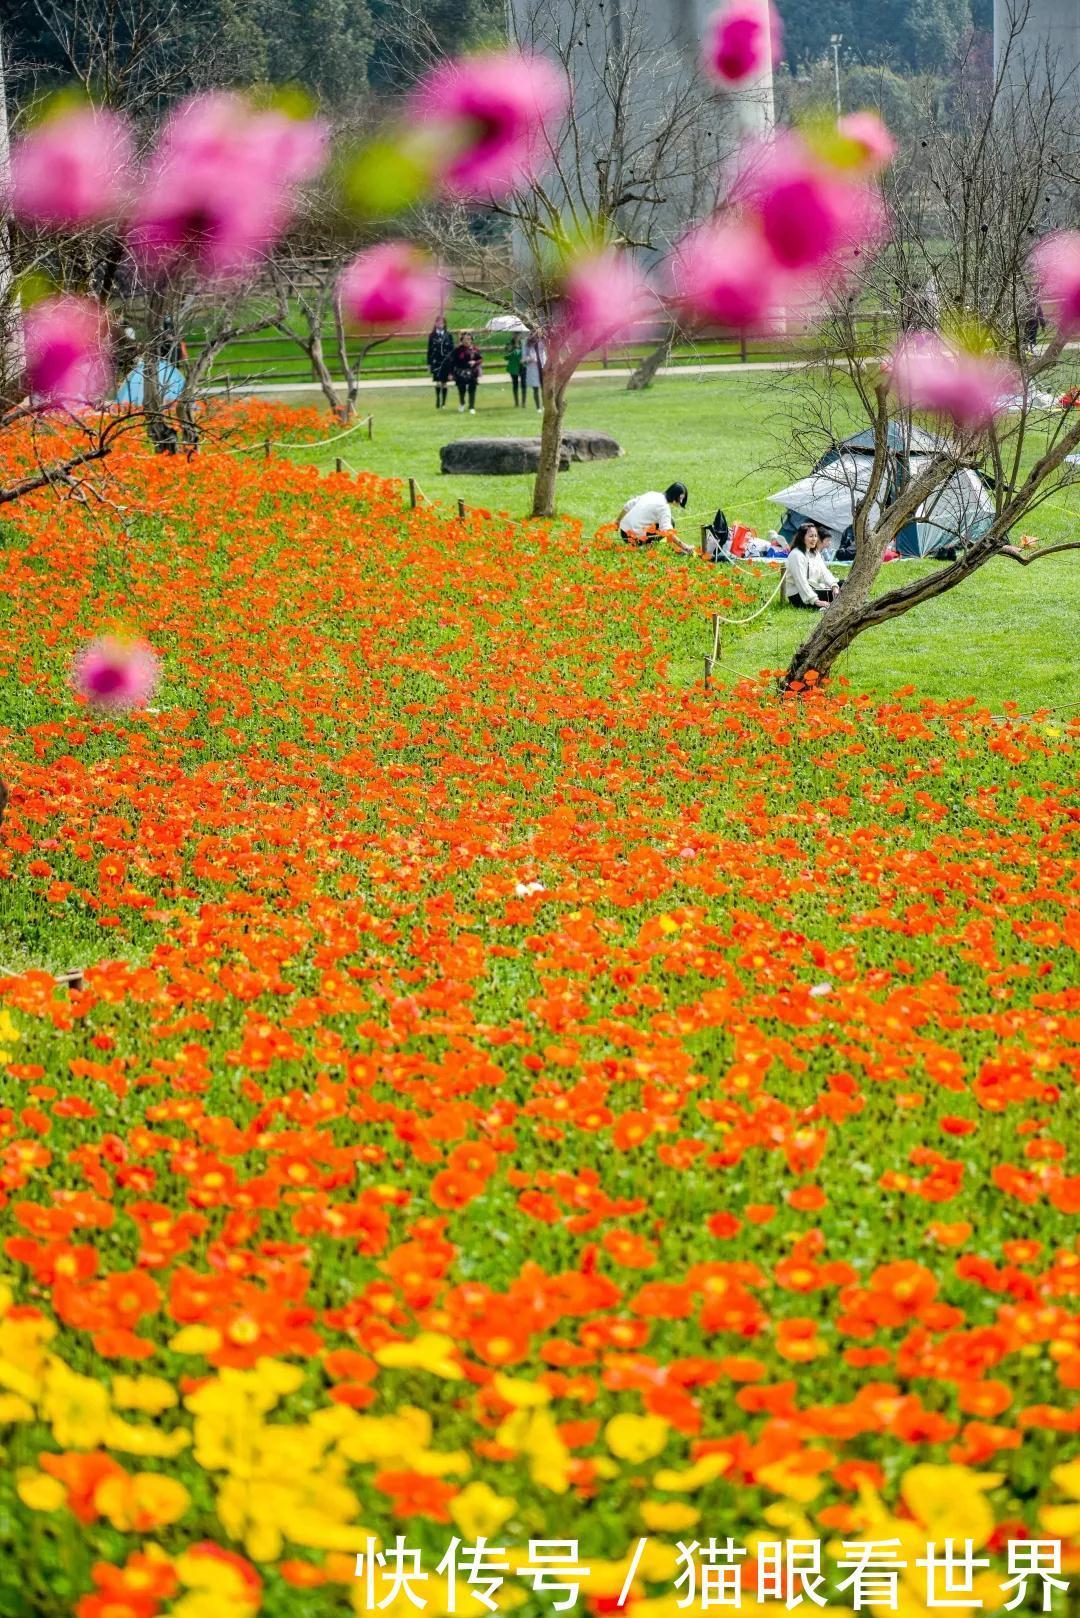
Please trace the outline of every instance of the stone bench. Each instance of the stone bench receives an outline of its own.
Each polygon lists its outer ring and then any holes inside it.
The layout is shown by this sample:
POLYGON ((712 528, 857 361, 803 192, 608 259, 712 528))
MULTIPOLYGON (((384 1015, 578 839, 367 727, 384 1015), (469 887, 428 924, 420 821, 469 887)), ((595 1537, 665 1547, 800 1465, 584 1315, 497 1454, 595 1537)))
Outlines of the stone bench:
MULTIPOLYGON (((473 438, 460 440, 440 447, 441 472, 487 475, 510 475, 535 472, 539 467, 540 438, 473 438)), ((559 461, 559 471, 565 471, 572 461, 586 461, 614 458, 624 453, 616 441, 608 435, 590 430, 571 429, 564 432, 559 461)))

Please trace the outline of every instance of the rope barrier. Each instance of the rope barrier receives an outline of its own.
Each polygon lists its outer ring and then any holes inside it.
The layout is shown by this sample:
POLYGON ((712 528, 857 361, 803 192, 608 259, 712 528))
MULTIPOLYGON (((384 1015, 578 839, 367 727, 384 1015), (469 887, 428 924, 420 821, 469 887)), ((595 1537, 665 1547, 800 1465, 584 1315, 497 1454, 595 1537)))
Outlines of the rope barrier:
POLYGON ((783 582, 783 577, 781 577, 770 595, 758 610, 744 618, 736 619, 724 617, 718 614, 713 614, 714 623, 720 623, 732 626, 740 626, 753 621, 765 611, 778 594, 783 582))
POLYGON ((200 450, 204 454, 240 455, 262 450, 266 456, 271 448, 290 450, 314 450, 340 441, 367 426, 369 439, 373 436, 373 415, 369 414, 341 432, 321 440, 305 441, 280 441, 267 438, 258 442, 222 449, 200 450))
POLYGON ((708 689, 713 670, 722 650, 722 626, 740 627, 752 622, 764 613, 779 593, 783 583, 783 572, 773 590, 761 606, 748 616, 741 618, 729 618, 717 613, 712 614, 713 634, 712 653, 705 656, 704 683, 708 689))
POLYGON ((281 449, 307 449, 319 447, 340 441, 358 431, 361 427, 371 425, 374 418, 369 414, 341 432, 325 439, 311 442, 295 441, 296 442, 267 440, 273 447, 281 449))

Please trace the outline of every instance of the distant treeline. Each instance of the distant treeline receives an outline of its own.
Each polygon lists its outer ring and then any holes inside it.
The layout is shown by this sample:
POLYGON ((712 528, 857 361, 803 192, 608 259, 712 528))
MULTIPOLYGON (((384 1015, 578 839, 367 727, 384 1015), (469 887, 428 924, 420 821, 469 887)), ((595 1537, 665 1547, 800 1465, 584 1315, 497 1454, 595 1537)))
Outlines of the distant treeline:
POLYGON ((775 0, 785 27, 784 56, 793 69, 830 53, 832 34, 843 35, 842 54, 850 63, 887 66, 898 72, 946 72, 974 31, 992 31, 993 0, 814 0, 775 0))
POLYGON ((106 100, 138 110, 208 84, 295 83, 305 86, 330 107, 346 108, 370 88, 391 90, 408 81, 434 50, 455 51, 476 44, 505 26, 504 0, 350 0, 111 0, 4 0, 2 24, 9 93, 16 107, 39 89, 81 80, 106 100))

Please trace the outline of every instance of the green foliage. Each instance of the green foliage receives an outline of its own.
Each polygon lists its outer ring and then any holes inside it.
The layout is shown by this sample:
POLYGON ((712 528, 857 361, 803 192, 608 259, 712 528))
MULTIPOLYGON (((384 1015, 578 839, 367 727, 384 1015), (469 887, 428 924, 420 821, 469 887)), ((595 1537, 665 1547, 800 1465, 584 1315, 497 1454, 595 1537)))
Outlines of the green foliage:
POLYGON ((830 51, 830 36, 843 34, 842 53, 854 64, 884 64, 900 71, 946 71, 974 26, 984 30, 992 26, 991 7, 983 0, 973 7, 970 0, 825 0, 811 8, 799 0, 776 0, 785 28, 785 57, 792 67, 825 57, 830 51))
POLYGON ((405 11, 400 0, 371 0, 376 40, 371 66, 372 86, 397 90, 412 81, 433 53, 450 56, 481 45, 506 43, 506 9, 502 0, 429 0, 418 17, 415 10, 405 11))
POLYGON ((400 0, 183 0, 134 0, 130 6, 113 8, 67 0, 14 0, 3 8, 4 40, 11 88, 16 103, 27 102, 43 88, 65 85, 74 78, 88 79, 102 98, 138 111, 210 84, 300 83, 333 109, 351 105, 370 88, 401 88, 435 51, 450 53, 505 38, 505 15, 497 0, 439 0, 424 9, 421 23, 404 13, 400 0))

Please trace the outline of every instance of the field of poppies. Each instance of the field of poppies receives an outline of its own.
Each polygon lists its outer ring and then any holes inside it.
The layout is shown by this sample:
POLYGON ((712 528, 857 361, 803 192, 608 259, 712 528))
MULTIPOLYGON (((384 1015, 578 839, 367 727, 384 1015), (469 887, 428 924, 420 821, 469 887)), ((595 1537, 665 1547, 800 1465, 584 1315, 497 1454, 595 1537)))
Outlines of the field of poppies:
MULTIPOLYGON (((401 1538, 428 1575, 410 1585, 378 1568, 373 1595, 390 1618, 484 1612, 483 1581, 443 1559, 488 1541, 500 1611, 552 1612, 538 1541, 576 1542, 583 1609, 661 1618, 719 1603, 762 1618, 801 1599, 803 1610, 926 1613, 926 1543, 970 1540, 976 1569, 961 1611, 1073 1611, 1080 1580, 1080 1172, 1070 1165, 1080 1073, 1077 723, 990 714, 976 688, 949 704, 836 689, 781 701, 767 680, 713 693, 672 675, 717 609, 738 616, 754 593, 744 580, 557 524, 407 506, 401 483, 216 451, 189 462, 119 451, 108 503, 37 496, 8 508, 0 541, 0 772, 12 793, 0 836, 0 1615, 4 1618, 314 1618, 368 1610, 373 1593, 355 1558, 401 1538), (78 647, 114 624, 147 636, 165 671, 151 710, 105 719, 74 697, 68 675, 78 647), (856 1545, 891 1540, 904 1560, 894 1602, 856 1600, 847 1573, 856 1545), (1008 1541, 1052 1544, 1072 1595, 1032 1580, 1004 1591, 1008 1541), (678 1581, 686 1547, 732 1539, 723 1601, 678 1581), (793 1568, 820 1543, 824 1581, 802 1594, 793 1568), (770 1555, 787 1565, 774 1589, 757 1577, 770 1555)), ((250 414, 250 437, 317 435, 315 415, 269 407, 250 414)))

